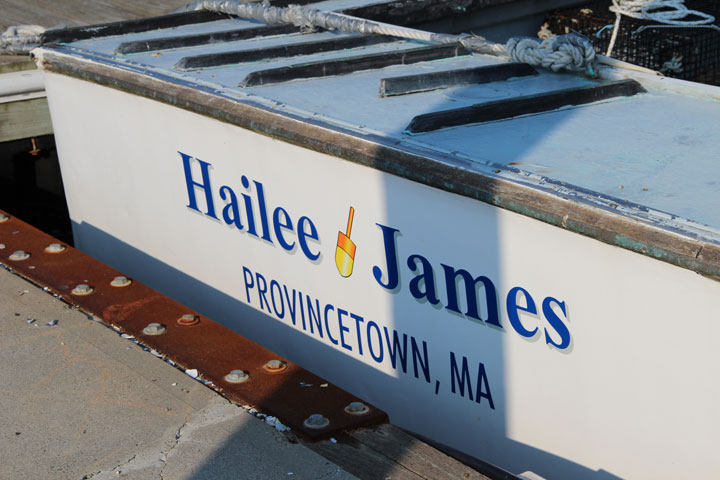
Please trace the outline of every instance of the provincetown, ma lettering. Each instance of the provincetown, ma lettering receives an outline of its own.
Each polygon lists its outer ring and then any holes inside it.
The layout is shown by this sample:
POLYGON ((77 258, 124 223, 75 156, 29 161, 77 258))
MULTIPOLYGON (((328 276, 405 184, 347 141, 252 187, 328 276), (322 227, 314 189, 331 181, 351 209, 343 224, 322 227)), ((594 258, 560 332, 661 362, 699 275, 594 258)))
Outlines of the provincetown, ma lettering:
POLYGON ((438 375, 431 366, 430 346, 428 341, 386 326, 346 307, 326 302, 243 265, 242 269, 247 303, 287 324, 320 340, 345 350, 354 357, 368 358, 376 364, 387 364, 400 373, 427 385, 434 390, 434 395, 447 394, 461 397, 492 410, 496 408, 492 393, 491 382, 483 362, 471 363, 466 356, 452 351, 447 353, 447 363, 441 367, 446 375, 438 375), (444 382, 441 378, 450 379, 444 382))

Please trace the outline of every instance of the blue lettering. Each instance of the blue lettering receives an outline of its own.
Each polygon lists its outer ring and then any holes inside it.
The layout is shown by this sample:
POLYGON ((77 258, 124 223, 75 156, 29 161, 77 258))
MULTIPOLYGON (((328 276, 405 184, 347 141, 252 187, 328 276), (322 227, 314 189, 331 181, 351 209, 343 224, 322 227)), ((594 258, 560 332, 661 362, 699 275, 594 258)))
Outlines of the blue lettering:
POLYGON ((250 288, 253 288, 255 284, 252 273, 247 267, 243 266, 243 274, 245 283, 247 299, 247 303, 251 303, 250 295, 249 292, 250 288))
POLYGON ((382 282, 383 273, 380 267, 374 266, 372 271, 375 279, 384 289, 393 290, 399 285, 399 274, 397 252, 395 241, 395 235, 399 230, 376 223, 382 230, 384 247, 387 266, 387 283, 382 282))
POLYGON ((560 337, 560 343, 556 343, 550 336, 547 329, 544 328, 546 343, 554 346, 561 350, 567 348, 570 344, 570 333, 567 327, 554 311, 552 307, 553 302, 559 307, 563 315, 567 318, 565 303, 551 297, 549 297, 544 299, 542 306, 543 313, 549 324, 550 324, 560 337))
MULTIPOLYGON (((243 199, 246 213, 248 218, 248 233, 256 237, 258 237, 255 226, 253 209, 251 197, 246 194, 242 194, 243 199)), ((243 175, 241 178, 241 182, 244 188, 249 189, 249 181, 246 176, 243 175)))
POLYGON ((507 295, 506 304, 508 313, 508 317, 513 328, 523 337, 530 338, 534 336, 538 330, 537 326, 532 330, 527 330, 522 324, 519 317, 518 312, 519 311, 527 312, 534 315, 537 314, 537 309, 533 299, 527 291, 520 287, 513 287, 507 295), (521 306, 517 304, 518 298, 518 293, 522 293, 526 301, 526 306, 521 306))
POLYGON ((256 187, 258 200, 258 205, 260 214, 262 230, 263 230, 262 236, 261 238, 271 243, 272 241, 270 234, 268 222, 267 211, 264 194, 263 184, 255 180, 254 183, 256 187))
POLYGON ((285 250, 290 251, 294 248, 296 242, 288 243, 284 238, 282 228, 293 232, 293 225, 288 213, 281 207, 277 207, 274 211, 273 216, 273 223, 276 237, 279 243, 285 250), (284 221, 280 217, 281 213, 284 217, 284 221))
POLYGON ((270 305, 266 297, 267 289, 267 285, 266 281, 262 275, 256 272, 256 280, 259 298, 260 306, 260 310, 264 310, 263 303, 267 305, 268 312, 272 312, 270 308, 270 305), (262 286, 260 285, 262 281, 262 286))
POLYGON ((397 332, 398 331, 393 330, 393 340, 391 344, 387 327, 383 327, 387 344, 389 357, 390 357, 393 368, 397 369, 397 359, 399 358, 403 373, 407 373, 407 334, 402 334, 403 342, 401 347, 397 332))
POLYGON ((338 345, 339 343, 332 335, 329 327, 328 316, 328 311, 330 310, 334 310, 334 306, 330 304, 327 304, 324 309, 324 319, 326 332, 330 340, 334 345, 338 345))
POLYGON ((459 390, 460 396, 465 396, 465 388, 467 387, 469 400, 473 400, 472 386, 467 363, 467 358, 463 356, 462 361, 461 373, 458 369, 454 352, 450 352, 451 382, 451 389, 452 393, 456 393, 456 380, 458 385, 457 389, 459 390))
POLYGON ((203 189, 205 194, 207 210, 206 215, 216 219, 218 219, 215 213, 209 173, 209 168, 212 164, 196 159, 201 166, 202 184, 193 180, 190 162, 194 158, 181 152, 178 152, 182 158, 187 189, 189 200, 188 207, 199 212, 195 195, 195 187, 203 189))
POLYGON ((297 228, 298 230, 298 239, 301 249, 309 260, 314 261, 318 259, 321 252, 313 253, 310 249, 307 243, 307 238, 317 241, 319 240, 318 233, 316 228, 310 219, 310 218, 304 216, 299 219, 297 228), (309 233, 305 230, 305 225, 309 225, 310 231, 309 233))
POLYGON ((294 288, 292 291, 293 293, 292 298, 292 302, 291 304, 286 284, 283 287, 288 306, 288 311, 289 311, 292 323, 294 326, 296 323, 296 292, 294 288))
POLYGON ((279 284, 275 279, 270 282, 270 294, 274 312, 280 319, 283 319, 285 314, 285 307, 284 300, 282 295, 282 291, 279 284), (278 295, 280 299, 280 303, 282 307, 282 311, 278 311, 275 298, 274 291, 275 293, 274 287, 277 289, 278 295))
POLYGON ((490 409, 495 409, 494 404, 490 390, 489 384, 485 368, 483 363, 479 363, 477 380, 476 387, 476 403, 480 404, 482 398, 486 398, 489 402, 490 409))
POLYGON ((238 230, 242 230, 243 226, 241 222, 239 210, 236 196, 232 189, 227 186, 220 187, 220 196, 222 200, 229 200, 223 210, 223 218, 226 224, 229 225, 234 224, 238 230))
POLYGON ((340 331, 340 338, 341 346, 347 350, 352 351, 351 346, 345 343, 344 337, 344 333, 349 331, 349 327, 345 327, 342 322, 342 317, 348 315, 348 312, 342 309, 338 308, 337 310, 338 314, 338 319, 340 331))
POLYGON ((447 309, 457 313, 461 313, 459 307, 456 281, 459 279, 463 281, 465 285, 467 308, 465 315, 478 320, 482 320, 490 324, 501 327, 498 315, 497 296, 495 287, 491 280, 484 276, 480 276, 474 279, 468 271, 462 269, 456 270, 452 267, 447 265, 441 264, 444 269, 448 299, 447 309), (477 292, 479 283, 483 284, 488 314, 488 319, 482 319, 479 313, 477 292))
POLYGON ((407 258, 407 264, 412 272, 416 272, 418 267, 417 262, 419 261, 422 266, 422 270, 421 274, 416 276, 410 281, 409 286, 410 292, 416 299, 421 300, 425 297, 432 305, 437 305, 440 301, 437 296, 433 269, 429 261, 420 255, 414 254, 407 258), (425 291, 421 291, 421 286, 424 286, 425 291))
POLYGON ((378 363, 382 362, 384 357, 383 346, 380 329, 378 325, 374 321, 370 320, 367 324, 367 342, 371 357, 378 363), (373 328, 376 333, 377 339, 377 343, 379 350, 379 354, 376 355, 373 345, 372 337, 371 332, 373 328))
POLYGON ((302 300, 302 292, 299 292, 300 302, 299 302, 301 313, 301 318, 303 330, 307 330, 304 309, 304 303, 302 300))
POLYGON ((413 362, 414 372, 415 378, 418 378, 418 362, 423 372, 423 375, 427 383, 430 383, 429 362, 427 347, 426 341, 422 341, 423 349, 423 355, 421 359, 418 346, 414 337, 411 337, 411 348, 413 356, 413 362))
POLYGON ((309 294, 306 298, 308 310, 308 321, 310 328, 311 333, 314 333, 314 325, 317 325, 318 332, 321 338, 323 338, 322 323, 321 311, 320 309, 319 300, 315 299, 316 309, 314 309, 309 294))
POLYGON ((350 315, 356 322, 356 331, 358 343, 358 351, 361 356, 363 353, 362 344, 362 340, 360 328, 360 322, 364 322, 364 318, 360 316, 351 313, 350 315))

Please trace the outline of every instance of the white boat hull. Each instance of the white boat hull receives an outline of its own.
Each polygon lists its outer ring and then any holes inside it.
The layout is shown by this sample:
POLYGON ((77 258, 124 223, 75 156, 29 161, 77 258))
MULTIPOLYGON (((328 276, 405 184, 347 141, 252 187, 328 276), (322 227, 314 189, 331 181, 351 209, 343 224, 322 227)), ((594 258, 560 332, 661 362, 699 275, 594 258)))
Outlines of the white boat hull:
POLYGON ((716 320, 720 283, 690 271, 588 238, 509 211, 281 141, 171 106, 50 72, 46 79, 64 182, 77 247, 195 309, 387 411, 393 423, 513 471, 532 470, 551 479, 662 478, 720 477, 720 458, 713 452, 719 427, 720 324, 716 320), (349 207, 355 210, 351 238, 357 247, 352 275, 342 278, 334 262, 338 232, 345 232, 349 207), (474 289, 479 309, 474 313, 463 281, 455 282, 458 305, 453 305, 448 269, 486 277, 484 287, 474 289), (406 337, 407 358, 388 354, 395 334, 401 345, 406 337), (392 244, 397 247, 398 284, 395 288, 388 261, 393 264, 392 244), (252 204, 255 236, 251 230, 243 193, 252 204), (231 190, 236 196, 241 228, 229 203, 231 190), (186 165, 195 184, 188 187, 186 165), (494 298, 498 316, 491 313, 494 298), (264 202, 257 197, 261 184, 264 202))

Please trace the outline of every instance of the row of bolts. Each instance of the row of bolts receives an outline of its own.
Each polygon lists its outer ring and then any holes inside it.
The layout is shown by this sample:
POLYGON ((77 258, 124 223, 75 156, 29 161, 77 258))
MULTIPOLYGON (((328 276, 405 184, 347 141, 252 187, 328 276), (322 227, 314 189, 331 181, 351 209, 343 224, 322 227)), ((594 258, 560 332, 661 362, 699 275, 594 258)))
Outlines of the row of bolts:
MULTIPOLYGON (((329 420, 321 414, 312 414, 303 422, 307 428, 322 429, 329 425, 329 420)), ((236 384, 247 382, 250 378, 249 372, 242 370, 233 370, 224 377, 225 382, 236 384)), ((367 414, 370 408, 362 402, 355 401, 349 404, 344 409, 346 413, 358 416, 367 414)), ((166 327, 158 323, 150 323, 142 330, 145 335, 160 335, 166 333, 166 327)), ((263 367, 266 371, 276 373, 285 370, 288 366, 280 360, 270 360, 263 367)), ((192 314, 184 314, 176 322, 182 326, 191 326, 199 323, 198 317, 192 314)), ((78 284, 70 293, 80 296, 89 295, 95 290, 87 284, 78 284)), ((110 282, 111 286, 120 288, 129 286, 133 281, 124 276, 117 276, 110 282)), ((68 247, 58 243, 52 243, 43 250, 49 254, 58 254, 64 252, 68 247)), ((30 258, 30 253, 20 250, 12 253, 8 258, 12 261, 23 261, 30 258)), ((0 214, 0 224, 10 220, 7 215, 0 214)))

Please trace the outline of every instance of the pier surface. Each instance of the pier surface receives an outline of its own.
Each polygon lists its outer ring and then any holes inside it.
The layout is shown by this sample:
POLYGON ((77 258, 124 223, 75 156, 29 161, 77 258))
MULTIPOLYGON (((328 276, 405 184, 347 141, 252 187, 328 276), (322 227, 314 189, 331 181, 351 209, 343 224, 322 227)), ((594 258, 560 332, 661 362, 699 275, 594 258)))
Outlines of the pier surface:
POLYGON ((10 26, 28 24, 38 24, 48 28, 60 25, 73 26, 102 23, 140 18, 166 14, 189 3, 184 0, 127 0, 120 2, 100 2, 85 0, 66 0, 60 3, 52 0, 39 0, 31 2, 24 0, 0 0, 0 9, 3 13, 0 23, 0 30, 4 30, 10 26))
POLYGON ((214 478, 275 479, 279 478, 348 480, 356 478, 335 464, 267 424, 193 379, 87 315, 54 298, 43 290, 4 269, 0 269, 0 369, 2 404, 0 417, 0 478, 30 478, 77 479, 86 478, 167 479, 214 478))

